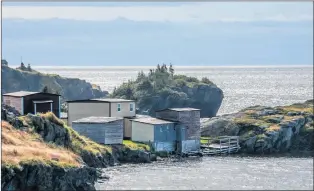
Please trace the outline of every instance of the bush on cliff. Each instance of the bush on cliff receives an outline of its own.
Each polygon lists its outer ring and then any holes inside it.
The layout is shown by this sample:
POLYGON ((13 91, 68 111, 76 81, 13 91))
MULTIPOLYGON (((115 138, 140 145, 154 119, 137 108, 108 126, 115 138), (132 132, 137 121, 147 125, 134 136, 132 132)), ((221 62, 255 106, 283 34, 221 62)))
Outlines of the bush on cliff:
POLYGON ((215 116, 221 104, 223 97, 223 92, 215 84, 205 77, 201 80, 194 77, 190 77, 183 75, 175 75, 172 65, 169 66, 169 68, 165 65, 157 65, 157 69, 151 69, 147 75, 143 71, 139 72, 137 78, 129 81, 116 88, 110 96, 112 97, 136 100, 138 108, 138 113, 147 114, 154 116, 156 110, 172 107, 192 107, 201 109, 201 117, 210 117, 215 116))

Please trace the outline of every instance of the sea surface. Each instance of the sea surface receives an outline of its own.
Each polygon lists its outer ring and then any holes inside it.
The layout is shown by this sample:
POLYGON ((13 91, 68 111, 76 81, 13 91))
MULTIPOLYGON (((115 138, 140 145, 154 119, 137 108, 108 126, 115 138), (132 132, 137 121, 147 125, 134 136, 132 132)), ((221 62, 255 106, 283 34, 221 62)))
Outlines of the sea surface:
MULTIPOLYGON (((313 99, 313 66, 301 66, 263 67, 195 67, 182 67, 175 67, 175 74, 183 74, 199 78, 207 77, 221 88, 224 93, 224 99, 220 109, 217 115, 235 112, 248 106, 257 105, 273 106, 290 104, 298 102, 302 102, 309 99, 313 99)), ((45 73, 51 73, 58 74, 65 77, 79 78, 98 85, 104 90, 111 92, 115 87, 131 79, 135 79, 139 71, 148 72, 151 67, 86 67, 82 68, 60 67, 35 67, 33 68, 45 73)))
MULTIPOLYGON (((268 189, 272 190, 276 189, 287 190, 313 190, 313 158, 295 158, 283 157, 279 158, 263 157, 258 158, 246 157, 204 157, 200 159, 187 159, 183 161, 164 161, 145 164, 125 165, 104 169, 104 173, 110 177, 109 181, 101 182, 100 180, 96 185, 97 189, 101 190, 126 189, 134 190, 155 189, 176 190, 180 189, 191 190, 210 190, 224 189, 243 190, 259 190, 268 189)), ((276 106, 301 102, 309 99, 313 99, 313 67, 194 67, 175 67, 176 74, 183 74, 200 78, 206 76, 220 87, 223 91, 225 97, 218 114, 232 113, 249 106, 256 105, 276 106)), ((138 71, 142 70, 145 72, 149 72, 149 67, 114 67, 100 68, 90 67, 80 68, 58 67, 43 68, 37 67, 36 69, 42 72, 58 74, 65 77, 79 78, 98 85, 104 90, 111 92, 115 87, 130 79, 134 79, 137 75, 138 71)))
POLYGON ((95 185, 97 190, 190 190, 282 190, 313 190, 313 158, 290 158, 282 157, 278 158, 264 157, 256 158, 248 157, 205 157, 201 158, 192 158, 181 161, 163 161, 147 164, 126 165, 104 169, 104 173, 110 177, 109 181, 99 182, 95 185))

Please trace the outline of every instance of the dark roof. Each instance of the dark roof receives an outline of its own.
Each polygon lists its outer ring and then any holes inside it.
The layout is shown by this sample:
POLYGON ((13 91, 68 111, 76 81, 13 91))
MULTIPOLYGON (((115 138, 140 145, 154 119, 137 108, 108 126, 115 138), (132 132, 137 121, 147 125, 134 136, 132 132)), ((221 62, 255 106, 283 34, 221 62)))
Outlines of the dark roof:
POLYGON ((157 112, 168 110, 175 111, 179 111, 177 112, 184 111, 198 111, 201 109, 193 108, 169 108, 165 109, 156 111, 157 112))
POLYGON ((151 117, 143 117, 145 118, 131 119, 131 121, 139 122, 139 123, 154 124, 152 125, 159 124, 169 124, 173 123, 173 122, 160 119, 151 117))
POLYGON ((53 95, 60 96, 59 94, 47 93, 42 92, 38 92, 22 91, 17 91, 19 92, 14 92, 3 94, 3 96, 7 96, 18 97, 23 97, 36 94, 44 94, 53 95))
POLYGON ((73 121, 72 123, 91 123, 89 124, 96 123, 107 123, 119 120, 121 120, 124 118, 112 117, 98 117, 92 116, 90 117, 84 118, 73 121))
POLYGON ((96 99, 92 99, 76 100, 71 100, 67 101, 68 103, 75 102, 99 102, 112 103, 127 102, 136 102, 133 100, 122 99, 112 98, 100 98, 96 99))

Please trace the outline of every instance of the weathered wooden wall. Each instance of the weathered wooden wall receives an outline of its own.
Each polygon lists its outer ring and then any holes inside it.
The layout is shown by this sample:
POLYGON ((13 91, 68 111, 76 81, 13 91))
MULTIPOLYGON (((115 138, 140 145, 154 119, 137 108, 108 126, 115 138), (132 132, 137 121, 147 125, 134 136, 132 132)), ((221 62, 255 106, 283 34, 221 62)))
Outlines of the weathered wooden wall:
POLYGON ((180 112, 179 113, 179 117, 178 121, 185 126, 186 130, 186 140, 200 140, 201 135, 200 128, 200 111, 182 111, 180 112))
POLYGON ((5 104, 15 108, 18 111, 22 114, 23 114, 22 107, 23 109, 22 103, 22 99, 24 98, 20 97, 6 96, 3 96, 3 101, 1 101, 5 104))
POLYGON ((83 136, 85 136, 98 143, 107 144, 122 144, 123 140, 123 120, 121 119, 122 120, 117 120, 112 122, 106 123, 79 123, 73 122, 72 125, 73 129, 83 136))

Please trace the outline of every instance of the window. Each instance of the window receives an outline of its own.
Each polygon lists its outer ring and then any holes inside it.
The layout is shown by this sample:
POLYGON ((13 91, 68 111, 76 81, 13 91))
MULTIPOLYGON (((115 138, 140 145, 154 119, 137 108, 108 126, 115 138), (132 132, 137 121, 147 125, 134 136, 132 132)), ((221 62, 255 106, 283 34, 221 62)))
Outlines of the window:
POLYGON ((133 112, 134 110, 134 104, 132 103, 130 103, 130 112, 133 112))
POLYGON ((117 111, 120 112, 121 110, 121 104, 119 102, 117 105, 117 111))

